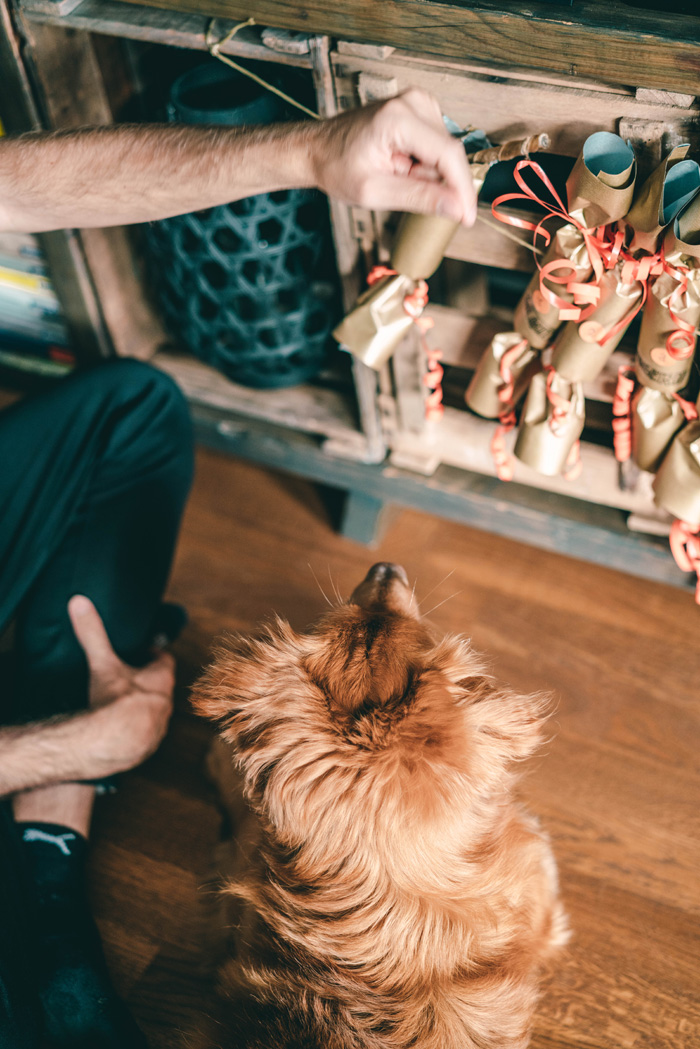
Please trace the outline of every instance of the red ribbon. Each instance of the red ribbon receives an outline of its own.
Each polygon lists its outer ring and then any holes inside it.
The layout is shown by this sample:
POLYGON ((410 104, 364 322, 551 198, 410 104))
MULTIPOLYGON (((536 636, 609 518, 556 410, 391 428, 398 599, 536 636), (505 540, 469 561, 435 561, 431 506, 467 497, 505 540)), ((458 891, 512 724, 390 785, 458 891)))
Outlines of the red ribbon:
POLYGON ((695 596, 696 603, 700 605, 700 525, 693 526, 686 522, 677 519, 672 525, 669 538, 670 548, 675 561, 681 570, 685 572, 695 572, 697 577, 695 596))
POLYGON ((673 265, 666 260, 662 246, 660 257, 663 270, 677 280, 678 284, 671 294, 668 304, 668 310, 673 323, 677 325, 676 329, 669 334, 666 340, 666 349, 669 355, 675 360, 681 361, 686 360, 693 356, 695 349, 696 335, 694 326, 677 315, 674 311, 672 304, 676 298, 680 300, 687 290, 691 269, 683 264, 673 265))
POLYGON ((593 281, 581 282, 574 279, 576 268, 570 261, 563 259, 553 260, 543 266, 535 258, 540 274, 540 292, 544 299, 557 309, 561 320, 582 320, 591 313, 598 301, 600 294, 599 283, 605 269, 614 264, 622 246, 621 233, 611 241, 604 238, 604 227, 588 229, 570 215, 550 180, 540 165, 530 159, 524 159, 515 164, 514 179, 523 192, 504 194, 495 199, 492 204, 492 214, 501 222, 534 232, 534 241, 541 235, 547 247, 552 238, 544 224, 551 218, 561 218, 578 229, 584 240, 595 277, 593 281), (543 206, 547 211, 544 217, 536 224, 524 219, 500 214, 497 209, 501 204, 513 200, 528 200, 543 206), (544 200, 528 186, 521 173, 526 168, 531 169, 554 200, 554 204, 544 200), (547 287, 545 280, 558 285, 563 285, 572 297, 573 302, 564 299, 547 287), (555 270, 569 270, 569 274, 556 275, 555 270))
POLYGON ((631 400, 633 391, 635 387, 635 379, 624 364, 619 368, 617 384, 613 400, 612 410, 613 418, 612 422, 615 458, 619 462, 626 462, 631 456, 631 400))
POLYGON ((513 460, 506 448, 505 439, 507 435, 516 425, 515 405, 513 400, 514 390, 514 378, 510 367, 528 346, 527 339, 522 339, 503 353, 499 363, 499 373, 503 383, 498 390, 498 398, 502 406, 499 416, 499 425, 495 431, 490 444, 491 453, 493 458, 497 477, 504 482, 512 480, 514 473, 514 465, 513 460))

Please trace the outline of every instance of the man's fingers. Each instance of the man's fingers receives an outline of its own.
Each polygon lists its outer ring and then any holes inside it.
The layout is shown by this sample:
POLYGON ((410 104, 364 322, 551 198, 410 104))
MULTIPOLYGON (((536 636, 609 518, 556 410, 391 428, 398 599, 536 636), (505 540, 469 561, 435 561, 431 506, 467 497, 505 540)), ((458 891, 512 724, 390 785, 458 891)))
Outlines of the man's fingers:
POLYGON ((141 690, 171 694, 174 688, 175 676, 175 660, 169 652, 160 652, 150 663, 136 671, 134 678, 135 683, 141 690))
POLYGON ((399 140, 397 144, 402 152, 414 158, 416 162, 411 173, 414 177, 419 176, 424 181, 429 181, 428 172, 434 173, 431 177, 439 179, 449 191, 448 195, 456 204, 450 217, 470 225, 474 222, 476 214, 476 194, 462 143, 450 137, 443 128, 436 128, 426 123, 418 124, 412 120, 399 129, 399 140))
POLYGON ((68 613, 76 636, 85 653, 92 674, 112 677, 123 672, 124 665, 114 652, 100 616, 92 602, 84 595, 74 595, 68 603, 68 613))
POLYGON ((375 202, 374 206, 379 210, 394 210, 437 215, 470 225, 474 220, 470 215, 465 216, 463 203, 451 187, 442 182, 408 177, 386 175, 374 178, 367 188, 367 194, 375 202))

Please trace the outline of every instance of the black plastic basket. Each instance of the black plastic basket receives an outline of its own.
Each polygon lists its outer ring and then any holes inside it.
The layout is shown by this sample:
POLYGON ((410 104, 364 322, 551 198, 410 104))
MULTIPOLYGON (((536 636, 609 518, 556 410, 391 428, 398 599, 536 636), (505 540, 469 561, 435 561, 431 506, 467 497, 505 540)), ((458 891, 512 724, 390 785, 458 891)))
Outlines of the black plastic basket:
MULTIPOLYGON (((146 233, 156 289, 169 329, 186 348, 239 383, 255 387, 279 387, 306 381, 318 372, 325 360, 337 307, 337 284, 327 276, 334 272, 326 201, 318 191, 294 189, 258 195, 221 206, 153 223, 146 233)), ((181 123, 236 124, 264 124, 289 118, 285 103, 240 74, 218 63, 198 66, 177 79, 170 92, 169 118, 181 123)))

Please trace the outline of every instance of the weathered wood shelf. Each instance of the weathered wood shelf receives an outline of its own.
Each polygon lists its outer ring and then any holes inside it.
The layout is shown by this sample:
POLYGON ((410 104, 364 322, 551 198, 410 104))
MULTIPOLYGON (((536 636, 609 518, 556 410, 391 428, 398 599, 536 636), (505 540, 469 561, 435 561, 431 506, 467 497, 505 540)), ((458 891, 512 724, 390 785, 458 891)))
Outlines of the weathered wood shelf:
MULTIPOLYGON (((255 0, 254 17, 261 24, 430 53, 446 58, 472 58, 504 65, 596 79, 605 83, 621 83, 698 94, 699 68, 697 50, 700 40, 700 20, 693 17, 676 16, 635 9, 613 0, 609 3, 577 2, 574 9, 534 1, 521 10, 497 3, 457 1, 452 3, 418 0, 311 0, 302 6, 292 0, 255 0)), ((218 16, 238 21, 247 20, 252 10, 249 0, 156 0, 152 6, 218 16)))
MULTIPOLYGON (((156 43, 188 49, 206 51, 206 32, 213 18, 208 15, 166 10, 144 5, 123 3, 118 0, 83 0, 63 14, 52 0, 22 0, 20 7, 28 21, 41 24, 61 26, 151 43, 156 43)), ((254 27, 246 27, 238 32, 234 38, 221 46, 221 53, 256 60, 270 61, 303 68, 311 68, 311 61, 308 55, 292 54, 271 49, 261 42, 261 29, 254 27)), ((232 27, 231 23, 218 20, 218 24, 214 28, 221 39, 232 27)))
POLYGON ((624 511, 588 503, 563 495, 529 488, 517 483, 505 485, 491 477, 442 464, 431 477, 420 477, 391 463, 369 464, 329 457, 320 441, 311 435, 291 431, 195 402, 193 412, 198 440, 210 446, 272 468, 288 472, 348 492, 345 535, 371 543, 377 541, 376 521, 386 504, 416 509, 549 550, 669 584, 689 589, 691 580, 675 566, 664 539, 629 532, 624 511))

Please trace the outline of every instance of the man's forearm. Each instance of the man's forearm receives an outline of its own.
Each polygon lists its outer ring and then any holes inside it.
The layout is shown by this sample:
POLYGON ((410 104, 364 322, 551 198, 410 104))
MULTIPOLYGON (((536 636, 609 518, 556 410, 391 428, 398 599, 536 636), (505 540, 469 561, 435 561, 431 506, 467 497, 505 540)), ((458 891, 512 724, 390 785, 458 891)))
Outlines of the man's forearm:
POLYGON ((119 125, 54 133, 32 133, 15 138, 0 139, 0 229, 29 232, 76 227, 110 226, 155 220, 236 200, 256 193, 314 185, 313 147, 319 132, 313 124, 281 124, 264 128, 216 128, 167 125, 119 125))
POLYGON ((82 779, 89 778, 85 773, 85 759, 81 751, 81 739, 88 724, 88 714, 62 719, 52 720, 14 727, 0 728, 0 798, 29 789, 82 779))

